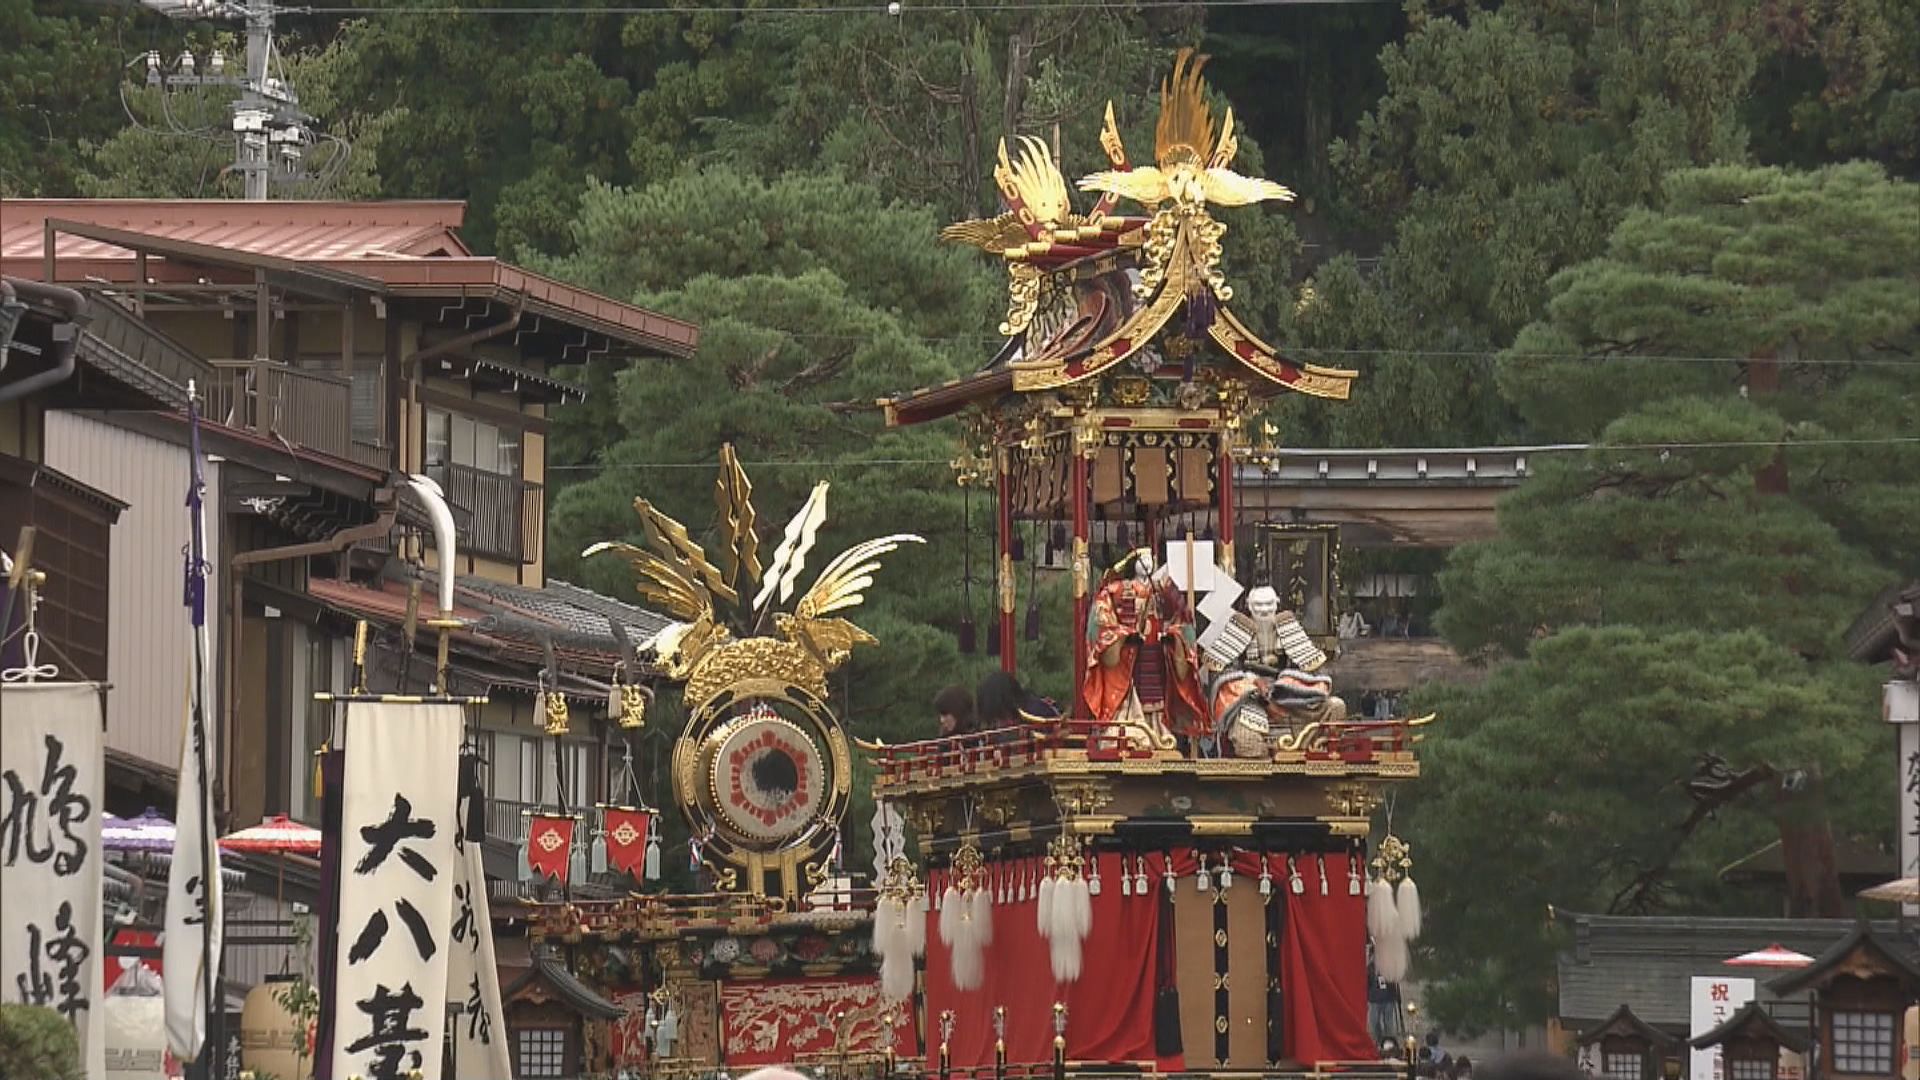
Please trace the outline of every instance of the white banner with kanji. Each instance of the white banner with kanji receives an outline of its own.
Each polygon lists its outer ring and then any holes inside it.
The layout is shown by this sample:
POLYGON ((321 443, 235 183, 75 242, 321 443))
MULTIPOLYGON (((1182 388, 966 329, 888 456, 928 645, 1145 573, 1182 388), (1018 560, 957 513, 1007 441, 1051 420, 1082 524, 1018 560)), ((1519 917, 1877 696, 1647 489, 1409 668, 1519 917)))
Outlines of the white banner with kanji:
MULTIPOLYGON (((480 838, 468 838, 463 830, 469 814, 458 815, 462 830, 457 839, 456 869, 447 991, 449 1005, 459 1008, 454 1014, 453 1054, 456 1080, 513 1080, 491 924, 480 838)), ((467 798, 480 797, 475 793, 468 793, 467 798)))
MULTIPOLYGON (((1715 976, 1694 976, 1691 983, 1690 1038, 1699 1038, 1718 1027, 1755 997, 1755 979, 1749 978, 1715 976)), ((1708 1049, 1691 1049, 1690 1054, 1689 1080, 1727 1080, 1724 1070, 1721 1048, 1716 1046, 1708 1049)))
POLYGON ((429 1078, 442 1075, 455 885, 464 875, 457 857, 459 751, 463 717, 458 704, 355 703, 346 714, 341 870, 332 1057, 334 1077, 370 1080, 403 1080, 416 1069, 429 1078))
POLYGON ((99 685, 88 683, 16 683, 0 686, 0 1001, 52 1008, 77 1028, 85 1076, 101 1077, 105 1072, 102 954, 102 861, 101 844, 104 703, 99 685))

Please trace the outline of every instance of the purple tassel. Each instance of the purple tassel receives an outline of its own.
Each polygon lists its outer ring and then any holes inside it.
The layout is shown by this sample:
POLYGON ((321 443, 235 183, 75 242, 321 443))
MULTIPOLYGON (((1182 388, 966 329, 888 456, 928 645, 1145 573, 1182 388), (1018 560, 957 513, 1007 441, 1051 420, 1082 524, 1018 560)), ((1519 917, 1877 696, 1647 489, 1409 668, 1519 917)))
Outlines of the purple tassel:
POLYGON ((977 628, 973 619, 967 618, 961 621, 958 632, 958 649, 964 655, 973 655, 977 649, 977 628))
POLYGON ((989 624, 987 635, 986 651, 987 655, 996 657, 1001 655, 1000 621, 997 619, 989 624))

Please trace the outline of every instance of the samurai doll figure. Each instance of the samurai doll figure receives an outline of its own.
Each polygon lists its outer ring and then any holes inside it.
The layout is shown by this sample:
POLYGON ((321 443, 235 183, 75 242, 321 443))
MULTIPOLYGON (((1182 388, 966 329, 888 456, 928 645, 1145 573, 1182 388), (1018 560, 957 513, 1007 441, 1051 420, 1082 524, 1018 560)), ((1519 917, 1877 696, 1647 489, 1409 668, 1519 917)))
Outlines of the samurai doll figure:
POLYGON ((1223 670, 1211 682, 1215 740, 1223 751, 1235 757, 1270 758, 1279 750, 1294 749, 1308 726, 1346 719, 1346 704, 1332 693, 1331 679, 1316 673, 1326 663, 1327 657, 1312 641, 1292 612, 1280 610, 1278 594, 1269 586, 1258 586, 1247 594, 1247 613, 1235 616, 1230 633, 1220 635, 1220 644, 1209 654, 1209 661, 1223 670))
POLYGON ((1151 549, 1141 548, 1131 552, 1105 574, 1094 599, 1088 631, 1091 646, 1084 692, 1089 713, 1104 724, 1122 726, 1152 739, 1156 749, 1172 748, 1175 737, 1204 735, 1209 716, 1202 694, 1198 661, 1191 639, 1192 617, 1166 569, 1156 567, 1151 549))

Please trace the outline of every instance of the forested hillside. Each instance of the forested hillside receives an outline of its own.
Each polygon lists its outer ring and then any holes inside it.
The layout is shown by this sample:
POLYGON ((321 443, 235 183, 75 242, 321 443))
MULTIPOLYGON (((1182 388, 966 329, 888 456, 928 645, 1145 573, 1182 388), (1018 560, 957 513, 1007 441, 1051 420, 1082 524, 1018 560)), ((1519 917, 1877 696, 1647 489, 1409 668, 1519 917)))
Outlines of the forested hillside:
MULTIPOLYGON (((1005 298, 997 266, 933 242, 939 224, 992 209, 994 147, 1005 134, 1056 139, 1069 176, 1095 168, 1100 111, 1111 99, 1130 145, 1149 145, 1158 80, 1182 44, 1213 55, 1209 76, 1245 125, 1239 168, 1292 186, 1297 203, 1224 211, 1237 310, 1296 355, 1363 372, 1352 403, 1282 400, 1272 417, 1295 446, 1592 442, 1589 455, 1554 466, 1502 507, 1503 539, 1455 552, 1444 579, 1443 629, 1461 651, 1508 661, 1480 688, 1441 694, 1428 774, 1401 811, 1434 913, 1416 965, 1441 1020, 1463 1030, 1545 1016, 1553 945, 1544 908, 1729 912, 1778 902, 1727 892, 1714 872, 1773 835, 1761 810, 1732 811, 1675 844, 1696 754, 1825 774, 1835 828, 1877 843, 1890 835, 1891 776, 1871 674, 1846 661, 1839 634, 1882 584, 1919 573, 1920 196, 1920 5, 1907 0, 1508 0, 1504 3, 990 4, 796 12, 792 4, 513 13, 421 0, 364 1, 281 18, 281 46, 306 108, 351 149, 312 197, 465 198, 473 245, 703 324, 696 361, 579 373, 594 394, 554 424, 551 546, 555 574, 625 590, 616 568, 579 565, 566 554, 633 527, 629 500, 640 491, 700 529, 710 514, 713 452, 731 439, 752 471, 763 518, 783 519, 816 478, 833 479, 831 541, 912 529, 935 542, 891 559, 864 620, 886 646, 857 655, 840 690, 856 731, 893 739, 926 733, 928 699, 992 663, 958 648, 963 624, 989 622, 988 497, 952 485, 952 431, 884 432, 870 406, 876 395, 957 375, 989 356, 1005 298)), ((223 102, 146 89, 144 54, 238 47, 231 28, 91 2, 0 2, 0 195, 233 196, 223 102)), ((1046 592, 1022 664, 1042 690, 1065 689, 1064 596, 1046 592)))

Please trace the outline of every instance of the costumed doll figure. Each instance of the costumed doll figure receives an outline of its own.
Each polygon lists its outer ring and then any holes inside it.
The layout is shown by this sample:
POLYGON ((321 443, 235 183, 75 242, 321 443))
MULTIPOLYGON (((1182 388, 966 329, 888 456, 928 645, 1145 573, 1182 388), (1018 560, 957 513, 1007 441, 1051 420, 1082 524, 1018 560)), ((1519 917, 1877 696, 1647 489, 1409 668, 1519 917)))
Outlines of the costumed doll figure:
POLYGON ((1184 601, 1165 568, 1156 568, 1151 549, 1141 548, 1131 552, 1104 575, 1093 602, 1088 633, 1091 643, 1084 691, 1089 712, 1100 722, 1129 728, 1129 741, 1137 744, 1150 735, 1156 749, 1171 749, 1174 736, 1202 736, 1209 714, 1203 700, 1199 667, 1191 639, 1192 621, 1184 601))
POLYGON ((1336 722, 1346 717, 1345 703, 1331 693, 1331 679, 1313 673, 1325 665, 1327 657, 1312 641, 1292 612, 1281 610, 1275 589, 1262 585, 1247 593, 1247 613, 1234 615, 1234 633, 1222 635, 1220 644, 1208 659, 1222 670, 1210 683, 1216 742, 1234 757, 1265 758, 1286 747, 1283 740, 1316 723, 1336 722))

